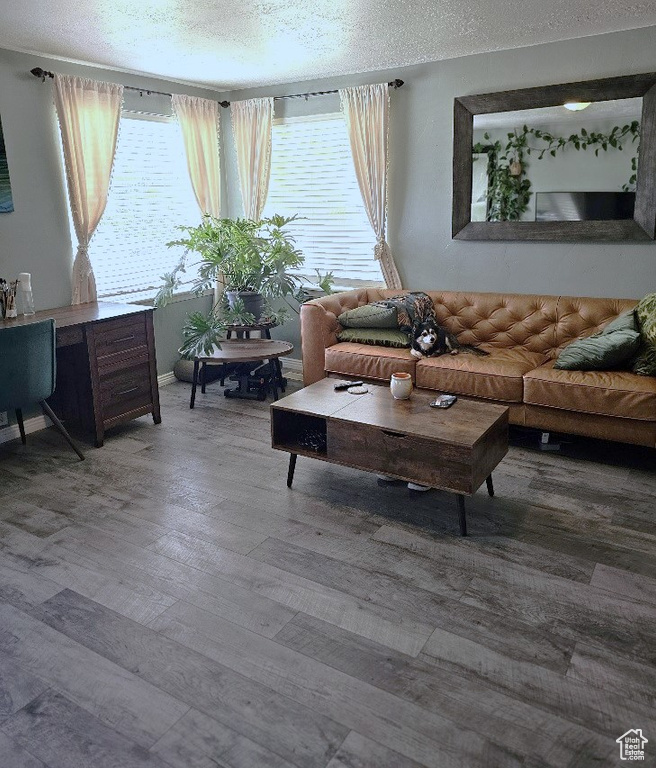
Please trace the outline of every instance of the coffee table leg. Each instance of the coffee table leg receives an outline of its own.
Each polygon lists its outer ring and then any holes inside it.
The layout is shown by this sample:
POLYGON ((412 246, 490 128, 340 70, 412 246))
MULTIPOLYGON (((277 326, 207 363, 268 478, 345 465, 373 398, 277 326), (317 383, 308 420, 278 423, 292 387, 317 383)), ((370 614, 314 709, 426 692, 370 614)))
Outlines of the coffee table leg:
POLYGON ((287 487, 291 488, 293 480, 296 462, 297 454, 291 453, 290 456, 288 472, 287 481, 287 487))
POLYGON ((492 477, 491 473, 486 479, 487 488, 489 496, 494 496, 494 490, 492 477))
POLYGON ((457 496, 457 500, 459 516, 459 520, 460 530, 461 536, 467 536, 467 530, 465 510, 465 499, 463 495, 459 494, 457 496))
POLYGON ((198 378, 199 364, 199 360, 196 358, 194 361, 192 388, 190 403, 190 409, 194 408, 198 378))

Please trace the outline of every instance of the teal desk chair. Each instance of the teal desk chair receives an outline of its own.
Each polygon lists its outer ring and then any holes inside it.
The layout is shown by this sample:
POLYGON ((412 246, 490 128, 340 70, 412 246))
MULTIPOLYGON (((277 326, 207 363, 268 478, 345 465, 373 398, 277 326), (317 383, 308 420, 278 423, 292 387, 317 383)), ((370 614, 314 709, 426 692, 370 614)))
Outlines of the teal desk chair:
POLYGON ((0 329, 0 411, 14 410, 19 427, 22 443, 27 444, 21 408, 37 402, 82 461, 85 457, 45 400, 54 393, 56 378, 55 336, 55 322, 51 319, 26 325, 0 329))

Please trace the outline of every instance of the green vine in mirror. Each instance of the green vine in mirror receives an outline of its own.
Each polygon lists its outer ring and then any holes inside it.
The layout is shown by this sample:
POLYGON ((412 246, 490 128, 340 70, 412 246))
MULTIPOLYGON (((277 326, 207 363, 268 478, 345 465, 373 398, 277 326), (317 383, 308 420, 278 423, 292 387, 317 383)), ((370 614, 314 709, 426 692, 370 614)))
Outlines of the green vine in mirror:
MULTIPOLYGON (((640 123, 636 120, 621 126, 614 126, 608 134, 581 129, 580 133, 574 133, 567 136, 555 136, 549 132, 524 125, 521 129, 507 134, 508 142, 504 145, 498 140, 492 144, 479 142, 473 146, 473 154, 487 153, 488 159, 488 206, 487 221, 517 221, 527 209, 531 194, 531 184, 526 175, 527 162, 524 155, 532 155, 541 160, 546 155, 556 157, 557 153, 573 147, 576 151, 594 148, 595 157, 602 151, 606 152, 610 148, 622 151, 624 143, 630 140, 632 144, 639 143, 631 160, 631 175, 628 182, 623 185, 623 191, 633 191, 636 185, 640 131, 640 123), (529 146, 529 137, 545 144, 541 146, 529 146)), ((484 140, 490 142, 490 135, 485 132, 484 140)))

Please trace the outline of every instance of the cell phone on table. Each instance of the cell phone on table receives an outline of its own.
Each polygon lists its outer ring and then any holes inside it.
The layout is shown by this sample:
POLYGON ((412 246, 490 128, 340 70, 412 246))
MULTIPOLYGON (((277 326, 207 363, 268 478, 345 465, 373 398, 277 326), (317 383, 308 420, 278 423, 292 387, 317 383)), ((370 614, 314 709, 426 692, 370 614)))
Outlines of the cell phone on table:
POLYGON ((453 395, 439 395, 436 399, 430 402, 430 407, 435 408, 441 408, 443 409, 448 408, 452 405, 457 401, 457 396, 453 395))

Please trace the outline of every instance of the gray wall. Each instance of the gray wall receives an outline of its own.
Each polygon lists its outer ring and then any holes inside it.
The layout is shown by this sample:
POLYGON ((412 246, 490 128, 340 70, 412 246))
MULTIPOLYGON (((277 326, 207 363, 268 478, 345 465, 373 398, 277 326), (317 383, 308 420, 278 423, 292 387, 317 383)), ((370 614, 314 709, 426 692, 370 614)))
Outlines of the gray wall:
MULTIPOLYGON (((389 239, 406 288, 497 291, 598 296, 638 297, 656 288, 656 244, 492 243, 451 240, 452 129, 453 99, 458 96, 656 70, 656 27, 555 43, 353 76, 227 93, 229 99, 310 91, 403 78, 406 85, 392 93, 390 140, 389 239)), ((227 120, 224 121, 224 165, 231 215, 242 214, 231 135, 227 120)), ((275 103, 277 116, 281 105, 295 113, 318 113, 338 104, 337 97, 320 97, 275 103)))
MULTIPOLYGON (((15 209, 12 213, 0 214, 0 276, 13 279, 20 271, 32 272, 36 309, 46 309, 69 304, 71 299, 71 279, 73 251, 69 230, 66 195, 57 124, 53 106, 51 82, 41 83, 29 73, 37 65, 44 69, 169 92, 187 93, 211 98, 215 96, 213 92, 149 78, 71 64, 30 55, 0 50, 0 107, 15 209)), ((171 371, 181 342, 181 329, 186 312, 209 307, 209 299, 193 299, 176 303, 156 312, 155 320, 158 369, 160 373, 171 371)), ((134 96, 126 92, 126 100, 134 96)))
MULTIPOLYGON (((321 81, 312 81, 224 94, 228 98, 276 95, 388 80, 399 76, 407 83, 392 95, 390 144, 389 237, 406 288, 557 293, 598 296, 638 297, 656 288, 656 244, 601 244, 474 243, 451 240, 452 105, 455 96, 656 70, 656 27, 631 31, 321 81)), ((64 187, 50 87, 39 83, 28 73, 33 66, 162 90, 213 96, 211 92, 143 77, 91 68, 0 50, 0 104, 16 211, 0 215, 0 275, 10 276, 21 271, 32 271, 38 308, 47 308, 69 303, 72 250, 68 228, 64 187)), ((185 312, 203 301, 177 303, 157 312, 156 326, 159 370, 170 371, 180 339, 180 326, 185 312)), ((228 112, 222 109, 224 189, 224 214, 237 216, 242 213, 228 112)), ((277 114, 319 113, 339 107, 336 96, 275 103, 277 114)), ((293 322, 277 332, 298 344, 297 325, 293 322)))

